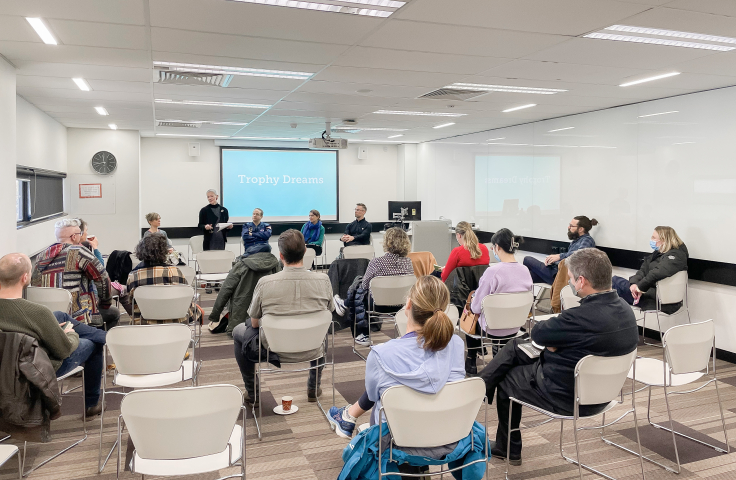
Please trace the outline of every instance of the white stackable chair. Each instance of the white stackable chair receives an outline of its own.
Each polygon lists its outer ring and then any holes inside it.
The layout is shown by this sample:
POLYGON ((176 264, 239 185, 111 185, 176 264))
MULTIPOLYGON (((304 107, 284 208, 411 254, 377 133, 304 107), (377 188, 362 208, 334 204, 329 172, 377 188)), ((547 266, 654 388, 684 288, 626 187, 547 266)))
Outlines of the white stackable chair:
POLYGON ((179 269, 189 285, 194 287, 194 280, 196 275, 196 271, 190 266, 180 265, 176 267, 179 269))
MULTIPOLYGON (((644 385, 648 390, 647 419, 649 424, 657 428, 671 432, 675 453, 677 469, 673 469, 649 458, 643 458, 673 473, 680 473, 680 463, 675 434, 712 448, 721 453, 730 453, 726 425, 716 376, 715 339, 714 323, 711 319, 707 321, 676 326, 667 330, 663 337, 663 361, 652 358, 637 358, 635 370, 630 371, 628 377, 644 385), (716 446, 675 431, 669 402, 668 395, 684 394, 698 391, 711 383, 714 383, 724 435, 726 450, 716 446), (670 428, 651 422, 650 412, 652 387, 663 387, 670 428), (712 377, 699 387, 684 391, 670 391, 670 388, 688 385, 710 375, 709 363, 712 358, 712 377)), ((626 449, 607 440, 609 444, 626 449)))
POLYGON ((370 245, 359 245, 347 246, 343 248, 342 252, 345 259, 354 259, 363 258, 371 260, 375 257, 375 251, 374 247, 371 243, 370 245))
POLYGON ((14 445, 0 445, 0 466, 4 465, 13 455, 17 455, 18 457, 19 479, 22 480, 23 476, 23 469, 21 456, 18 447, 14 445))
MULTIPOLYGON (((63 395, 76 389, 76 387, 66 392, 63 389, 63 384, 64 380, 77 374, 82 373, 82 380, 81 384, 82 392, 82 417, 84 436, 62 450, 29 469, 29 470, 21 475, 26 477, 39 468, 68 451, 88 438, 88 434, 86 424, 86 411, 84 399, 85 398, 84 377, 85 374, 83 366, 78 366, 62 376, 57 377, 57 381, 60 393, 63 395)), ((28 442, 24 442, 21 466, 21 473, 25 470, 26 451, 28 442)))
MULTIPOLYGON (((419 448, 436 447, 454 443, 471 434, 471 446, 474 441, 472 433, 473 425, 481 407, 485 404, 485 425, 487 433, 487 404, 485 384, 481 378, 470 378, 448 383, 436 394, 431 395, 418 392, 402 385, 389 387, 382 394, 379 418, 385 417, 387 425, 392 437, 389 456, 391 462, 394 446, 419 448)), ((434 473, 422 473, 421 477, 447 474, 483 461, 488 469, 489 454, 486 435, 484 439, 486 456, 459 467, 434 473)), ((390 475, 417 477, 417 474, 386 473, 381 470, 381 457, 379 454, 378 463, 379 479, 390 475)), ((383 422, 379 420, 379 443, 383 437, 383 422)))
POLYGON ((105 396, 109 394, 127 395, 125 388, 144 388, 165 387, 179 382, 190 381, 195 385, 197 365, 193 360, 183 360, 192 338, 191 331, 187 325, 176 323, 167 324, 118 326, 111 329, 107 334, 104 357, 106 361, 108 350, 115 365, 112 383, 113 387, 123 387, 123 392, 107 391, 107 375, 102 382, 102 395, 103 409, 100 416, 100 441, 98 459, 98 471, 101 472, 109 459, 117 443, 113 445, 104 462, 102 460, 102 448, 105 396))
MULTIPOLYGON (((628 354, 611 357, 587 356, 578 361, 574 371, 575 385, 574 395, 575 399, 573 415, 563 415, 547 411, 537 406, 510 397, 509 410, 509 419, 506 452, 510 451, 511 432, 539 426, 558 419, 561 423, 560 430, 560 455, 568 462, 578 465, 580 479, 583 479, 583 468, 611 480, 616 479, 580 462, 578 431, 600 429, 602 439, 608 443, 603 436, 605 427, 612 425, 626 417, 629 413, 633 415, 639 453, 624 449, 639 456, 642 478, 644 480, 644 470, 635 404, 635 389, 632 381, 631 408, 610 423, 605 424, 605 414, 616 406, 623 403, 623 388, 629 371, 636 368, 635 362, 637 350, 628 354), (535 424, 522 426, 511 430, 511 414, 515 402, 550 418, 535 424), (576 455, 575 459, 566 456, 563 447, 564 420, 569 420, 573 422, 576 455), (581 416, 579 406, 607 404, 602 411, 593 415, 581 416), (603 420, 601 426, 578 427, 578 420, 595 417, 601 414, 603 420)), ((508 478, 509 460, 507 455, 506 462, 506 478, 508 478)))
POLYGON ((310 248, 306 248, 306 251, 303 260, 304 267, 309 270, 311 270, 314 266, 316 255, 316 251, 310 248))
POLYGON ((25 299, 31 302, 46 306, 53 312, 58 311, 67 313, 71 313, 72 297, 71 293, 67 290, 62 288, 48 287, 40 287, 28 286, 25 290, 25 299))
POLYGON ((572 293, 572 289, 568 284, 560 290, 561 309, 565 310, 579 306, 581 299, 577 296, 572 293))
POLYGON ((675 314, 680 312, 684 308, 688 317, 688 323, 691 323, 687 298, 687 288, 688 276, 687 271, 680 271, 670 277, 661 280, 656 283, 656 310, 652 310, 644 311, 635 306, 633 308, 635 312, 641 315, 644 338, 645 344, 653 346, 662 346, 662 344, 650 343, 646 341, 646 319, 647 313, 656 313, 658 333, 662 334, 660 322, 660 315, 671 316, 660 311, 662 305, 682 302, 683 306, 675 314))
MULTIPOLYGON (((486 330, 520 328, 525 325, 534 302, 534 297, 532 291, 513 293, 499 293, 488 295, 482 299, 481 310, 486 322, 486 330)), ((481 328, 480 335, 465 334, 465 336, 481 341, 481 345, 477 347, 469 347, 481 350, 486 347, 496 345, 500 346, 506 344, 502 340, 489 337, 487 331, 481 328)), ((465 351, 470 350, 465 339, 465 351)), ((480 355, 485 364, 485 355, 480 355)))
MULTIPOLYGON (((372 339, 370 327, 372 323, 382 323, 394 321, 395 313, 382 313, 374 310, 376 306, 400 306, 405 303, 409 292, 416 282, 416 277, 413 273, 409 275, 389 276, 374 277, 370 282, 368 296, 368 309, 365 313, 368 321, 368 334, 369 340, 372 346, 372 339)), ((353 340, 353 352, 362 359, 366 361, 366 357, 356 350, 355 334, 353 340)), ((357 317, 354 321, 354 332, 357 331, 357 317)))
POLYGON ((203 247, 204 235, 196 235, 198 236, 191 237, 188 244, 188 252, 187 261, 190 265, 192 261, 196 261, 196 256, 203 251, 203 247))
POLYGON ((195 277, 195 298, 200 299, 197 291, 201 282, 210 283, 221 283, 226 279, 229 272, 235 259, 235 253, 228 250, 211 250, 198 253, 196 261, 196 268, 197 274, 195 277))
MULTIPOLYGON (((408 320, 406 314, 405 308, 403 308, 397 312, 394 317, 395 325, 398 336, 400 337, 406 334, 408 320)), ((456 306, 450 303, 445 311, 453 325, 456 325, 459 319, 458 311, 456 306)))
MULTIPOLYGON (((211 472, 234 466, 241 466, 240 473, 223 477, 219 480, 230 478, 246 479, 245 466, 246 459, 245 450, 245 422, 246 412, 241 391, 233 385, 212 385, 197 387, 138 390, 130 393, 122 401, 120 414, 118 418, 117 443, 121 445, 123 425, 127 428, 135 448, 130 465, 132 474, 179 477, 211 472), (243 418, 240 426, 237 421, 242 410, 243 418), (206 408, 191 408, 194 406, 206 406, 206 408)), ((122 457, 122 449, 118 448, 117 475, 119 479, 122 457)))
MULTIPOLYGON (((262 435, 258 421, 262 416, 262 405, 263 401, 261 388, 264 374, 291 373, 316 369, 317 386, 321 384, 320 379, 319 365, 293 370, 283 370, 275 368, 263 368, 262 363, 265 359, 260 355, 263 351, 262 342, 264 337, 268 344, 265 361, 267 366, 270 352, 280 354, 281 365, 296 364, 325 359, 324 366, 332 366, 332 404, 335 405, 334 348, 334 325, 332 321, 332 313, 326 310, 315 313, 285 316, 265 315, 260 319, 259 340, 259 360, 255 374, 255 380, 259 402, 258 415, 253 412, 259 439, 262 440, 262 435), (306 352, 323 348, 323 354, 315 358, 298 362, 285 361, 283 355, 306 352), (332 339, 332 359, 327 363, 327 348, 330 335, 332 339)), ((317 394, 317 404, 328 422, 328 414, 324 409, 317 394)), ((315 395, 320 388, 316 387, 315 395)))

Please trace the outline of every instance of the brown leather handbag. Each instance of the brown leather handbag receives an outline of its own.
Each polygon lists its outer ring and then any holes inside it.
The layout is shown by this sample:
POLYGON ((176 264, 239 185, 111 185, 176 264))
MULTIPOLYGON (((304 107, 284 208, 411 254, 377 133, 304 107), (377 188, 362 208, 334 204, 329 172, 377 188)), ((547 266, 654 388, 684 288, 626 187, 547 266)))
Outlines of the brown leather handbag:
POLYGON ((460 328, 467 334, 476 335, 476 326, 478 321, 479 315, 472 312, 471 309, 471 304, 475 289, 469 294, 462 314, 459 321, 460 328))

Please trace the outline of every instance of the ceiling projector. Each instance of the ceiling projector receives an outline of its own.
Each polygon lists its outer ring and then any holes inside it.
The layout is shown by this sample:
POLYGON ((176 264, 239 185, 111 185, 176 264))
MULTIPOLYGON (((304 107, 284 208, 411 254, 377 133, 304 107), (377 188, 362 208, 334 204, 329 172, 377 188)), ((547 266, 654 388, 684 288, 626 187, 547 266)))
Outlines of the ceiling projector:
POLYGON ((315 138, 309 139, 309 149, 344 149, 348 148, 348 143, 347 139, 339 138, 331 138, 331 122, 326 122, 326 129, 322 134, 321 138, 315 138))

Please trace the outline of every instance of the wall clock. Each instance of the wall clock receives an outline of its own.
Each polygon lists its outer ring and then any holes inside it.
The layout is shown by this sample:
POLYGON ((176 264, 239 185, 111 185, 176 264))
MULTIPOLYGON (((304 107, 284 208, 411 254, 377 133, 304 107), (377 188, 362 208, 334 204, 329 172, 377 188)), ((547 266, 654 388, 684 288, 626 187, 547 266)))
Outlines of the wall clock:
POLYGON ((95 154, 92 158, 91 163, 93 170, 99 174, 106 175, 112 174, 116 169, 117 165, 117 161, 114 155, 109 152, 105 151, 100 151, 95 154))

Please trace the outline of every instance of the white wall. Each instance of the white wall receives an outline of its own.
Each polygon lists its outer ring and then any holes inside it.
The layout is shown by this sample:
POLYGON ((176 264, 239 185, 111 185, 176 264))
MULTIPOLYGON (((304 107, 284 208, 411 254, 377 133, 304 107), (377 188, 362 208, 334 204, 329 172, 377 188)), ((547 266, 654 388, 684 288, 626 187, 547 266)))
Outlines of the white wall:
MULTIPOLYGON (((106 202, 114 198, 114 209, 109 213, 91 214, 89 210, 81 211, 70 208, 70 215, 81 217, 88 222, 90 232, 98 236, 102 254, 108 254, 113 250, 133 250, 140 237, 139 220, 140 214, 139 203, 140 137, 137 131, 68 128, 68 172, 70 179, 70 191, 72 195, 78 195, 78 187, 73 183, 74 176, 85 175, 95 179, 90 162, 94 154, 102 150, 111 152, 117 158, 117 170, 110 176, 99 181, 114 182, 114 192, 103 188, 103 197, 106 202)), ((176 181, 176 176, 162 179, 167 182, 176 181)), ((170 197, 167 202, 176 204, 176 197, 170 197)))
MULTIPOLYGON (((206 189, 220 187, 220 148, 211 140, 199 140, 201 153, 199 157, 189 157, 188 152, 188 143, 193 140, 176 138, 141 138, 141 216, 139 220, 139 227, 148 227, 143 215, 154 210, 162 216, 162 228, 196 226, 199 211, 206 203, 206 189)), ((368 208, 368 221, 380 222, 387 220, 388 200, 397 200, 397 147, 393 145, 368 145, 368 160, 357 160, 357 146, 350 146, 347 150, 339 150, 339 205, 341 222, 351 222, 354 218, 353 211, 356 203, 365 203, 368 208)), ((307 219, 308 205, 303 219, 307 219)), ((268 222, 268 211, 264 220, 268 222)))
POLYGON ((14 67, 0 57, 0 205, 4 205, 0 210, 0 255, 16 251, 15 179, 16 161, 16 76, 14 67))

